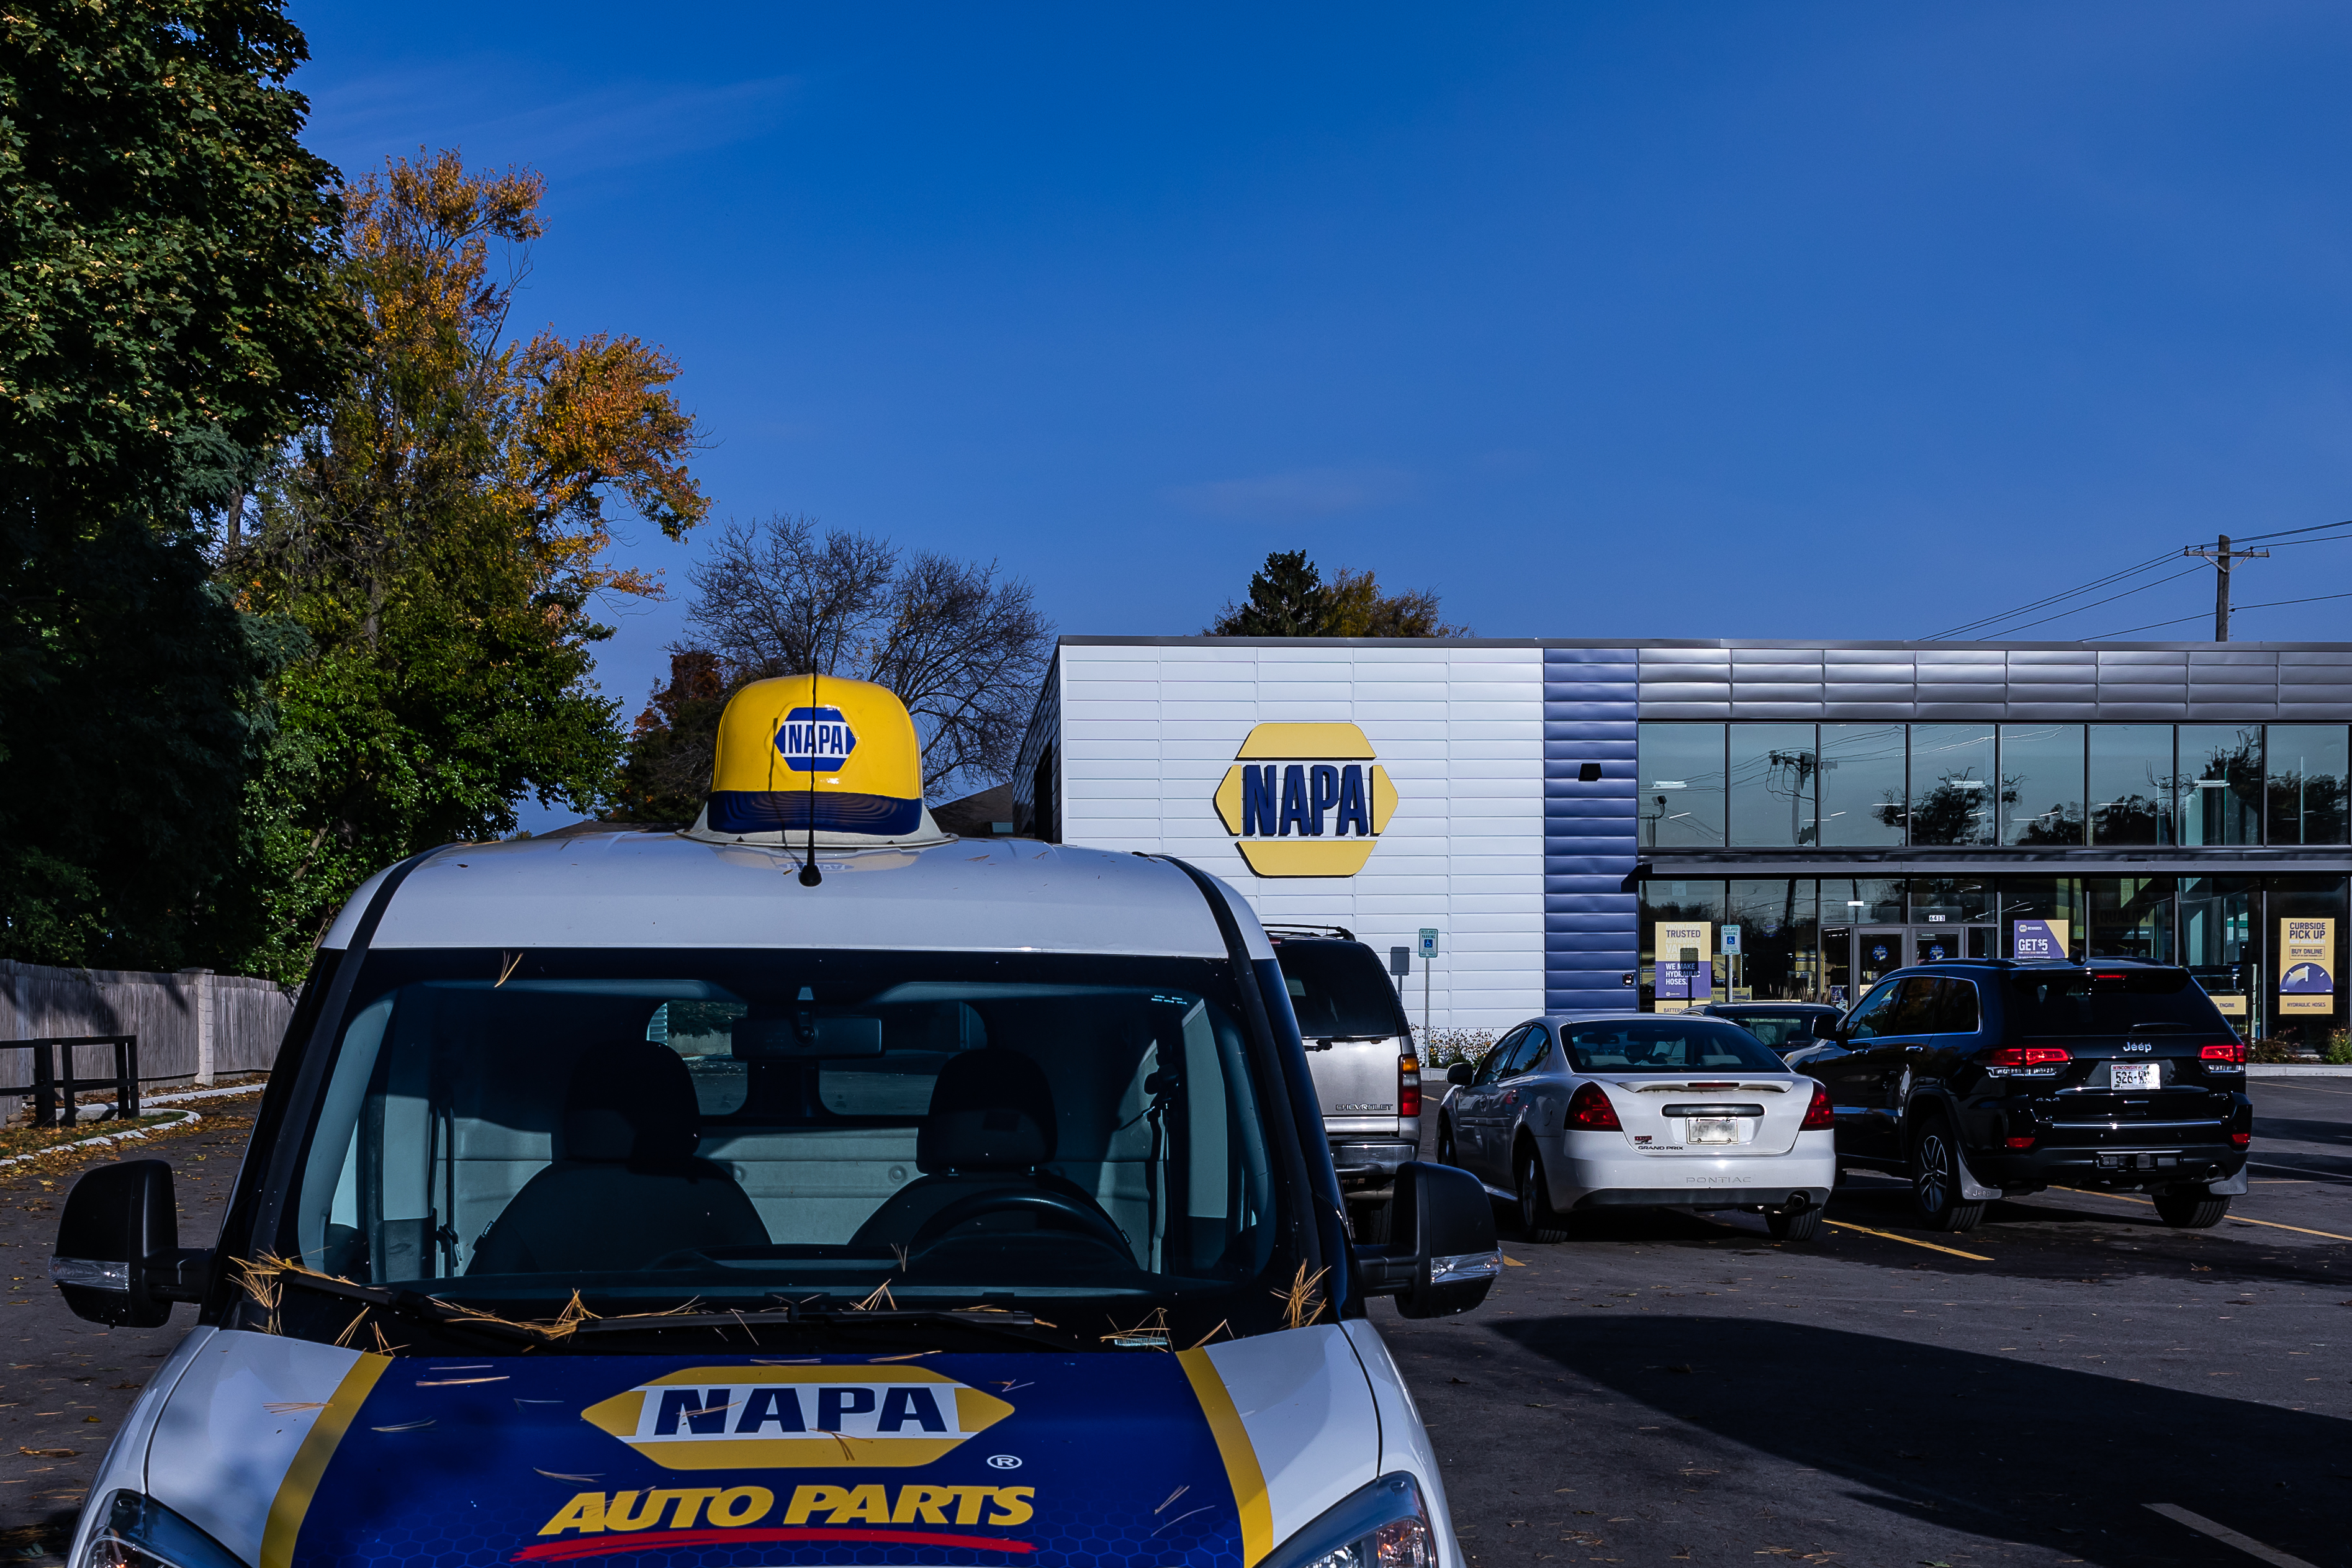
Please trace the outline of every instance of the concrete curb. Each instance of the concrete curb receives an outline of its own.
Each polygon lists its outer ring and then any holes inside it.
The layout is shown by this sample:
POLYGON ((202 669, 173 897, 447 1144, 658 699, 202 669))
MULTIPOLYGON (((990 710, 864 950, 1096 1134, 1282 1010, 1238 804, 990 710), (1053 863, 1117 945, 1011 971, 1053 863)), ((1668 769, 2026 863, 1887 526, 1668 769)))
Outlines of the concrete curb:
POLYGON ((2251 1077, 2309 1077, 2352 1078, 2352 1065, 2266 1064, 2249 1064, 2244 1070, 2251 1077))
POLYGON ((157 1131, 175 1131, 200 1121, 198 1113, 190 1110, 179 1109, 176 1113, 181 1120, 152 1128, 134 1129, 79 1139, 18 1155, 0 1157, 0 1168, 45 1158, 64 1152, 146 1138, 157 1131))

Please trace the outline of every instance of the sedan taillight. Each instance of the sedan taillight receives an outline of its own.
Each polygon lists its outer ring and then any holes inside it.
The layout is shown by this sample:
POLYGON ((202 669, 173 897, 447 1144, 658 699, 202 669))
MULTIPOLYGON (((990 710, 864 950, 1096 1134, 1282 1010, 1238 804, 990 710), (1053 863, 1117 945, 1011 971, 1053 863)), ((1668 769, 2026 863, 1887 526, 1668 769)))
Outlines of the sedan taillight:
POLYGON ((2226 1043, 2208 1044, 2200 1047, 2200 1056, 2203 1061, 2237 1066, 2244 1065, 2246 1058, 2246 1047, 2241 1040, 2226 1043))
POLYGON ((1417 1056, 1407 1054, 1400 1057, 1398 1097, 1398 1110, 1400 1117, 1418 1117, 1421 1113, 1421 1079, 1417 1056))
POLYGON ((1622 1131, 1622 1124, 1605 1091, 1597 1083, 1588 1082, 1579 1087, 1568 1105, 1565 1120, 1568 1127, 1593 1131, 1622 1131))
POLYGON ((1801 1125, 1801 1131, 1833 1130, 1835 1125, 1832 1102, 1823 1087, 1817 1083, 1812 1086, 1811 1100, 1801 1125))

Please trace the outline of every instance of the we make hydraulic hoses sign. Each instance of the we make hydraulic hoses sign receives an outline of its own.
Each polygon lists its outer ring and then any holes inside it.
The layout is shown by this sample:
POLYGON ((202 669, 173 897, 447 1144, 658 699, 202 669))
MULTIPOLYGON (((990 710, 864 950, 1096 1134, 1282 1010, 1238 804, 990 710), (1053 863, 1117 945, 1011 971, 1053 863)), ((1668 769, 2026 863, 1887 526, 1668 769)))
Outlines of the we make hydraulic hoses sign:
POLYGON ((1397 793, 1362 731, 1353 723, 1261 723, 1251 731, 1213 795, 1216 810, 1251 870, 1260 877, 1347 877, 1360 872, 1396 807, 1397 793))

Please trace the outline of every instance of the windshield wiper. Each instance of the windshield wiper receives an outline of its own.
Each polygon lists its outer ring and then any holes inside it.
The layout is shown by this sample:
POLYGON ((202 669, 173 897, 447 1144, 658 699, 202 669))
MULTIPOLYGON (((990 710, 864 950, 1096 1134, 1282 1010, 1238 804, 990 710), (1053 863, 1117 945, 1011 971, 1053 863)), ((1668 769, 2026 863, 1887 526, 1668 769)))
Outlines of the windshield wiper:
POLYGON ((285 1268, 272 1277, 280 1284, 296 1286, 312 1292, 359 1302, 441 1327, 463 1328, 493 1337, 540 1346, 559 1343, 560 1338, 538 1328, 458 1307, 415 1290, 398 1290, 357 1284, 327 1276, 285 1268))

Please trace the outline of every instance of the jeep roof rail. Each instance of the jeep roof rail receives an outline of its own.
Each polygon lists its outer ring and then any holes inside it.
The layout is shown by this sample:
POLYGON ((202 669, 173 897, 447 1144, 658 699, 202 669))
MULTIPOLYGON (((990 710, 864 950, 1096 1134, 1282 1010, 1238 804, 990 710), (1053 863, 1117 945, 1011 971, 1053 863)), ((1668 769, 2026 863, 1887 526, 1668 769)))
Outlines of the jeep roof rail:
POLYGON ((1324 926, 1286 923, 1266 923, 1262 927, 1271 941, 1278 941, 1286 937, 1333 938, 1352 942, 1358 940, 1349 928, 1336 925, 1324 926))

